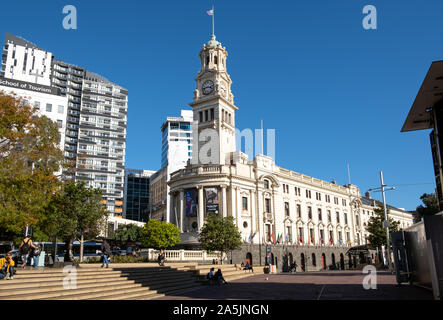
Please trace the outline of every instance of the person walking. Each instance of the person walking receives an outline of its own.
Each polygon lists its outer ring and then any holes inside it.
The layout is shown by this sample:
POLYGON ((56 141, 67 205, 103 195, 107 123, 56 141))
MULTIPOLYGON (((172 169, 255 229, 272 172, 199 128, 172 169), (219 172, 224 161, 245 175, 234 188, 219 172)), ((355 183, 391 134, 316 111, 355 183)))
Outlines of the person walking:
POLYGON ((12 259, 12 255, 9 251, 6 256, 5 258, 0 258, 0 279, 13 280, 13 276, 15 272, 14 268, 15 264, 14 260, 12 259))
POLYGON ((34 245, 30 236, 31 235, 26 235, 19 247, 19 250, 21 257, 23 265, 23 269, 25 269, 28 262, 28 260, 31 250, 36 248, 38 247, 34 245))
POLYGON ((101 247, 102 257, 103 261, 102 262, 102 267, 101 265, 102 269, 106 263, 106 268, 110 267, 109 266, 109 259, 111 254, 110 249, 110 247, 106 240, 104 240, 101 247))

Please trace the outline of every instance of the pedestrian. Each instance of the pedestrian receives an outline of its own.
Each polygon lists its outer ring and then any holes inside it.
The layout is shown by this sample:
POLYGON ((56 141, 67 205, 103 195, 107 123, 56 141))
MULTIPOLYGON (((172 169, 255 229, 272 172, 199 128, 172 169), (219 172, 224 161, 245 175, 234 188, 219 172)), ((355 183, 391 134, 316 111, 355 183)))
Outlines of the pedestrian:
POLYGON ((30 236, 30 235, 27 234, 21 243, 19 247, 19 250, 21 257, 23 265, 23 269, 25 269, 28 262, 28 260, 31 250, 36 248, 38 247, 34 245, 30 236))
POLYGON ((102 263, 102 267, 101 265, 102 269, 106 263, 106 268, 110 267, 109 266, 109 262, 111 253, 110 251, 110 247, 106 240, 104 240, 101 247, 102 263))
POLYGON ((0 279, 13 280, 13 276, 15 272, 14 268, 15 264, 14 260, 12 259, 12 255, 9 251, 6 256, 5 258, 0 258, 0 279))
POLYGON ((30 256, 31 255, 33 260, 33 264, 32 264, 34 268, 38 266, 38 261, 42 251, 42 245, 40 244, 36 247, 38 248, 33 248, 32 247, 30 256))
POLYGON ((217 272, 216 272, 214 276, 216 280, 218 283, 219 284, 227 284, 227 282, 224 278, 222 274, 221 268, 220 270, 219 268, 217 272))

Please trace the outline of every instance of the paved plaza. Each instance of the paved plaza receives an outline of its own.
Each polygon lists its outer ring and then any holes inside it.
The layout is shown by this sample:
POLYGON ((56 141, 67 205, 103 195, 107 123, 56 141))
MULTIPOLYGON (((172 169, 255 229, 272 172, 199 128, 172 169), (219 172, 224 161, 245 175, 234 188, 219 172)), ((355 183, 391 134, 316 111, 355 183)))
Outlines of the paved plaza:
POLYGON ((432 292, 422 288, 405 284, 401 286, 396 286, 395 276, 387 272, 377 272, 377 289, 365 290, 362 285, 365 275, 358 271, 332 271, 328 272, 311 272, 291 274, 273 274, 267 275, 263 274, 232 281, 227 286, 208 285, 174 295, 167 295, 157 300, 186 300, 190 299, 207 300, 239 299, 300 300, 413 300, 433 300, 432 292))

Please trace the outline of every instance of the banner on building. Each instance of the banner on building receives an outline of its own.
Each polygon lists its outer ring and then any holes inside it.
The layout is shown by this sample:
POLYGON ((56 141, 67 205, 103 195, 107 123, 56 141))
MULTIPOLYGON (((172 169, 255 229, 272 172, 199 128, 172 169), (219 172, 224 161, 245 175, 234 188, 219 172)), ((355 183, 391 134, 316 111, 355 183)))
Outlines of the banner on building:
POLYGON ((197 215, 198 208, 197 197, 197 193, 195 189, 189 189, 185 191, 185 200, 186 216, 189 217, 196 217, 197 215))
POLYGON ((214 187, 209 187, 211 188, 205 188, 206 204, 206 214, 212 213, 217 214, 219 213, 219 203, 218 188, 214 187))

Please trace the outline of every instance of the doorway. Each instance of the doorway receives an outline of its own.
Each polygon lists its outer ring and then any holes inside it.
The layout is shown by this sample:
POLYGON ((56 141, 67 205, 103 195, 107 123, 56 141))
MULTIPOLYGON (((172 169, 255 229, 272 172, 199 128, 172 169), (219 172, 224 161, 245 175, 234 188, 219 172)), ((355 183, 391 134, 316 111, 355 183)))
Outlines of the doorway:
POLYGON ((305 256, 304 253, 301 253, 301 268, 303 272, 306 270, 305 260, 305 256))
POLYGON ((325 253, 322 253, 322 269, 325 270, 327 269, 326 258, 325 253))
POLYGON ((246 264, 249 264, 249 266, 252 266, 252 255, 249 251, 246 255, 246 264))
POLYGON ((340 269, 343 270, 345 269, 345 265, 344 256, 342 252, 340 255, 340 269))

